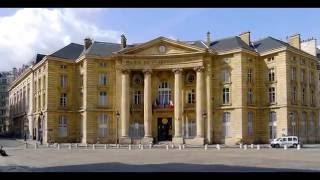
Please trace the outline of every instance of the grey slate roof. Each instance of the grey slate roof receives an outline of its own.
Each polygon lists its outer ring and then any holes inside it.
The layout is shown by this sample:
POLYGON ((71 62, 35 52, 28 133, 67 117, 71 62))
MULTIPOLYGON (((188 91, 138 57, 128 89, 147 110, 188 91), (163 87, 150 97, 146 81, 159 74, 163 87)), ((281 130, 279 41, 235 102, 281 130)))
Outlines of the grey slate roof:
POLYGON ((254 51, 253 47, 250 46, 245 43, 241 38, 237 36, 233 36, 233 37, 226 38, 214 41, 210 44, 210 48, 216 51, 223 51, 235 49, 240 48, 246 49, 252 51, 254 51))
POLYGON ((42 60, 43 58, 43 57, 47 56, 42 54, 37 54, 35 58, 35 64, 36 64, 42 60))
POLYGON ((121 50, 121 46, 120 44, 105 42, 99 42, 95 41, 85 52, 85 54, 92 55, 102 56, 106 56, 110 55, 114 52, 121 50))
POLYGON ((52 54, 50 56, 61 58, 65 59, 74 60, 78 58, 82 52, 84 47, 83 46, 83 45, 78 44, 74 43, 70 43, 70 44, 66 46, 52 54))
POLYGON ((207 47, 203 41, 199 40, 195 41, 180 41, 189 45, 195 46, 201 48, 207 48, 207 47))
POLYGON ((282 41, 269 36, 269 37, 263 39, 258 41, 253 42, 253 45, 254 47, 259 53, 274 49, 286 46, 291 46, 287 43, 282 41))

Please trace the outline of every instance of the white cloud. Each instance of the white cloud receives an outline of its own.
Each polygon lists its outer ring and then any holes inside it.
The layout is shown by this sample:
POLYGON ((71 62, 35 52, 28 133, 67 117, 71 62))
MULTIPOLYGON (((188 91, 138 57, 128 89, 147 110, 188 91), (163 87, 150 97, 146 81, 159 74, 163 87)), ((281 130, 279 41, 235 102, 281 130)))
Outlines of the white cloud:
POLYGON ((101 29, 95 20, 103 15, 103 13, 107 9, 18 9, 14 15, 8 16, 0 17, 0 27, 1 31, 0 36, 0 71, 9 70, 14 67, 19 67, 32 59, 36 53, 49 54, 72 42, 83 44, 83 39, 88 36, 96 40, 100 41, 119 42, 120 38, 121 32, 114 30, 101 29))

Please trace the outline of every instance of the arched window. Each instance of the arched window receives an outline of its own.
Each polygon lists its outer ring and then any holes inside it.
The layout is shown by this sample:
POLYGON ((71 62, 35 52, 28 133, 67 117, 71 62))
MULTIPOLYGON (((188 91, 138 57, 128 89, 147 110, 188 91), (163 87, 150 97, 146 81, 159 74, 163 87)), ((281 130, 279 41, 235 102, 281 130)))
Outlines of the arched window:
POLYGON ((158 90, 158 103, 156 104, 165 105, 169 105, 169 104, 171 100, 171 90, 170 86, 168 82, 164 82, 160 83, 158 90))
POLYGON ((231 137, 231 125, 230 112, 224 112, 223 115, 223 136, 226 137, 231 137))
POLYGON ((63 115, 59 117, 59 126, 58 124, 59 130, 59 136, 62 137, 67 137, 68 133, 67 124, 67 120, 66 116, 63 115))
POLYGON ((269 139, 273 139, 277 138, 277 123, 276 112, 270 112, 269 115, 269 139))

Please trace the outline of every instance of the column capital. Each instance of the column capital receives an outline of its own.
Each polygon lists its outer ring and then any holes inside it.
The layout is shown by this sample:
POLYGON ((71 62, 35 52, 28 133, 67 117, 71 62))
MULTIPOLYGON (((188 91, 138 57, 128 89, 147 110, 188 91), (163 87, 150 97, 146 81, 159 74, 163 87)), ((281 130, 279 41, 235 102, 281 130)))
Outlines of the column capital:
POLYGON ((204 71, 204 67, 202 66, 198 66, 200 67, 195 67, 194 70, 198 72, 203 72, 204 71))
POLYGON ((144 69, 141 71, 145 74, 151 74, 152 73, 152 69, 144 69))
POLYGON ((178 73, 180 73, 184 70, 181 68, 176 68, 171 70, 173 71, 173 72, 177 74, 178 73))
POLYGON ((130 73, 130 69, 122 68, 119 70, 124 74, 129 74, 130 73))

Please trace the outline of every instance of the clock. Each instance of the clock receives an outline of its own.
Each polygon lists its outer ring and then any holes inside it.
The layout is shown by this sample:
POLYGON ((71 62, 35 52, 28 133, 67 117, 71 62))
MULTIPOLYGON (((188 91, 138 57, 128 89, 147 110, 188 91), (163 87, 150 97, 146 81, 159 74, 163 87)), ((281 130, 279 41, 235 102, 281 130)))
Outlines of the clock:
POLYGON ((165 53, 166 51, 166 47, 164 45, 160 45, 162 46, 159 46, 159 52, 161 53, 165 53))

